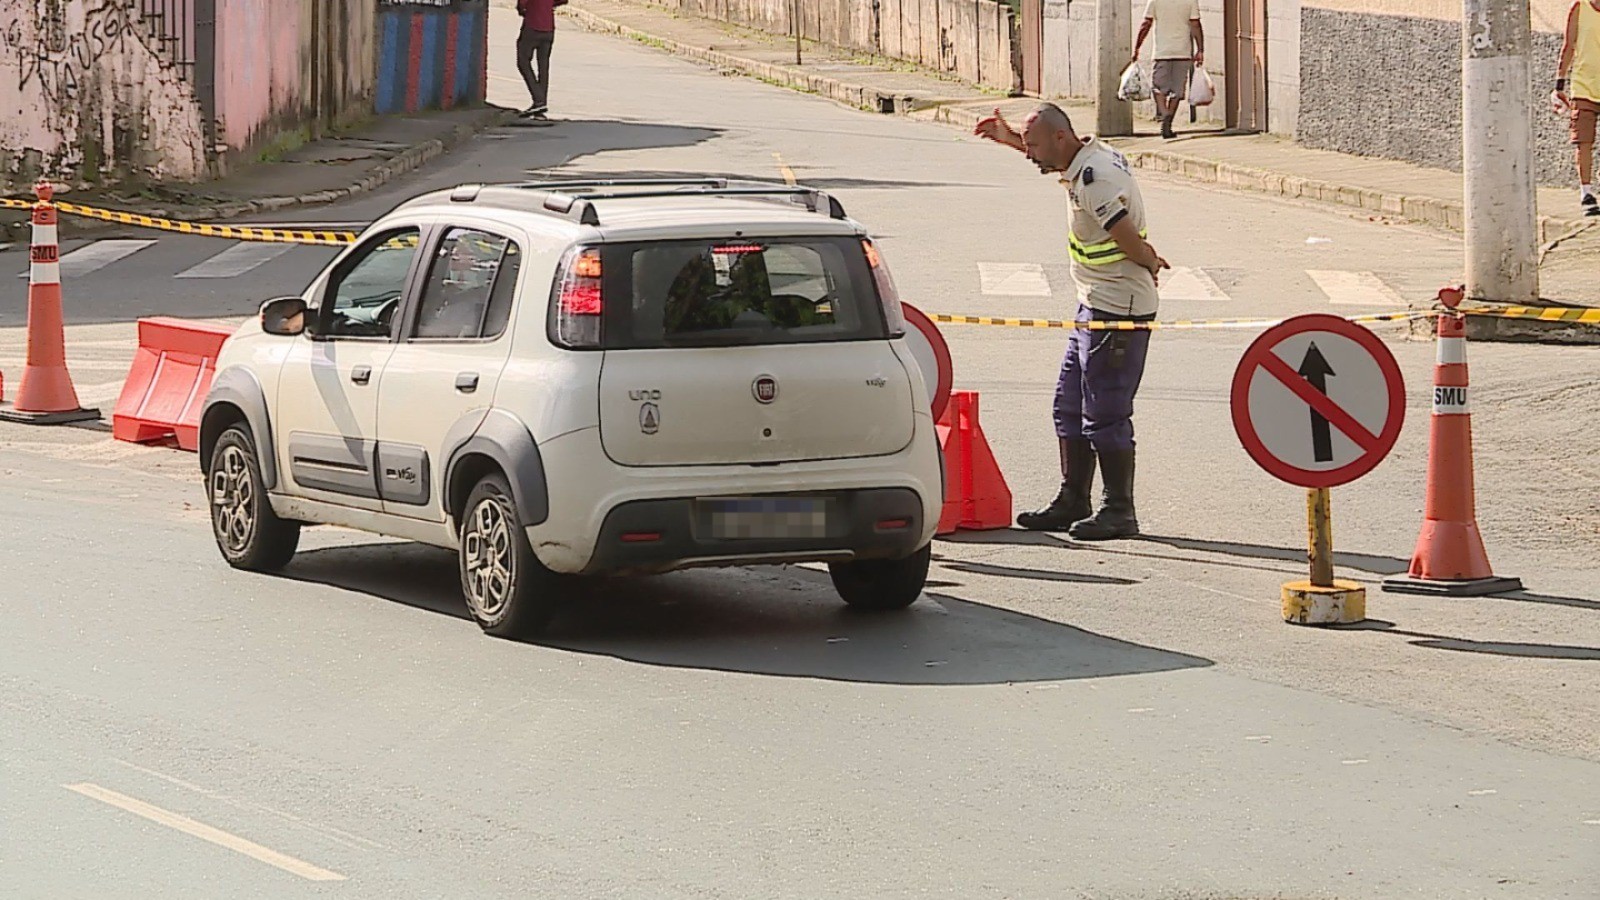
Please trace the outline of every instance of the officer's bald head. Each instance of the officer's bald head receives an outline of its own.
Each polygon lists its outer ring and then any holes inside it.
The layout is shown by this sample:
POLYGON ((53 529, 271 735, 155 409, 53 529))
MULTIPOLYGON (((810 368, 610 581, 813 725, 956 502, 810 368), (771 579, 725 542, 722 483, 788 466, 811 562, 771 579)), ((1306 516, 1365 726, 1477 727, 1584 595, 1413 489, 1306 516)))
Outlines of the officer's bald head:
POLYGON ((1052 103, 1042 103, 1026 118, 1023 133, 1026 154, 1043 172, 1062 171, 1068 167, 1081 145, 1069 116, 1058 106, 1052 103))

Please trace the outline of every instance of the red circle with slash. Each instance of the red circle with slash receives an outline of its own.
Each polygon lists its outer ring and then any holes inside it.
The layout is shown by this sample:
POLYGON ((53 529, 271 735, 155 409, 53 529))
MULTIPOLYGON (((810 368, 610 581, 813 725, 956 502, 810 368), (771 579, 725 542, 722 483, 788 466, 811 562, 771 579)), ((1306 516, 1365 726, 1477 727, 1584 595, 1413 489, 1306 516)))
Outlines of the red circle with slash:
POLYGON ((1235 430, 1247 454, 1266 471, 1283 481, 1307 488, 1326 488, 1352 482, 1374 469, 1392 449, 1403 427, 1405 402, 1403 377, 1392 353, 1374 332, 1334 315, 1311 314, 1291 318, 1267 330, 1248 347, 1234 374, 1231 393, 1231 412, 1235 430))

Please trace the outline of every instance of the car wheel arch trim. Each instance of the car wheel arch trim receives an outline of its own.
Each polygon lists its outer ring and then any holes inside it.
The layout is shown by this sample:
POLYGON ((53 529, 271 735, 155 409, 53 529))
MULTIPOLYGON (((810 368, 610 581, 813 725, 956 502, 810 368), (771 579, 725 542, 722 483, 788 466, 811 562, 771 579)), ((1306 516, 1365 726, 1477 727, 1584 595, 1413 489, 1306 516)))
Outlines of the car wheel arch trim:
POLYGON ((537 445, 526 425, 505 410, 470 413, 452 427, 446 436, 447 455, 446 474, 441 495, 447 502, 461 486, 457 484, 462 461, 473 455, 482 455, 495 462, 504 474, 511 488, 521 525, 527 527, 542 524, 548 517, 548 489, 541 455, 537 445), (475 427, 466 423, 477 419, 475 427))
POLYGON ((253 371, 241 365, 235 365, 218 372, 207 395, 201 417, 199 465, 209 474, 210 456, 216 441, 227 428, 216 414, 223 407, 232 407, 242 413, 256 451, 257 462, 264 488, 270 491, 277 487, 276 455, 265 392, 253 371))

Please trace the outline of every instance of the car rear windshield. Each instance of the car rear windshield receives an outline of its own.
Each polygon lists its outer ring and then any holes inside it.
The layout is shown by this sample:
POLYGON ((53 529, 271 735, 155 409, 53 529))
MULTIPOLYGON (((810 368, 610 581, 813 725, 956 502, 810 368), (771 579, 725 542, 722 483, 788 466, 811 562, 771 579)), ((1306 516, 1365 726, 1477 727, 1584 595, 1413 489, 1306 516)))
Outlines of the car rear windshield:
POLYGON ((670 241, 603 245, 602 252, 604 295, 604 345, 610 349, 735 346, 883 339, 888 332, 862 242, 850 237, 780 238, 670 241))

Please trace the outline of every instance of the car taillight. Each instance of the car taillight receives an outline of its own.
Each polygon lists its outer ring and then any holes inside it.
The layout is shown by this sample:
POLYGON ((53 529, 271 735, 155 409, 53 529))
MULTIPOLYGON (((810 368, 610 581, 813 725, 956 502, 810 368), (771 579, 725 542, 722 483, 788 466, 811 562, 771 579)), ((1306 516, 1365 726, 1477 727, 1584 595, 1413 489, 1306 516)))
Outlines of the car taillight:
POLYGON ((600 347, 604 304, 601 258, 598 249, 583 249, 571 257, 559 288, 555 334, 558 343, 569 348, 580 349, 600 347))
POLYGON ((907 326, 897 289, 890 274, 873 242, 864 238, 861 244, 871 270, 884 312, 890 336, 897 337, 904 334, 907 326))

